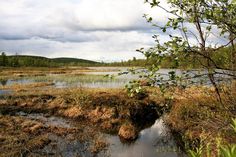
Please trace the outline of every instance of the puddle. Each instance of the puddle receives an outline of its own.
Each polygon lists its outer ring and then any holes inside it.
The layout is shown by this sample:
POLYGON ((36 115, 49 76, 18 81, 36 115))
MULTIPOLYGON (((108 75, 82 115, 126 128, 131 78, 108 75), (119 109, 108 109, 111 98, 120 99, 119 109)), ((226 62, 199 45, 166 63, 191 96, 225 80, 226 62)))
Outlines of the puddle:
POLYGON ((64 139, 64 138, 58 136, 53 134, 49 135, 49 137, 51 141, 50 145, 48 145, 38 152, 35 153, 40 154, 46 156, 53 156, 70 157, 94 157, 95 155, 89 151, 88 150, 89 145, 85 143, 82 143, 77 140, 72 140, 74 141, 64 139))
POLYGON ((64 119, 65 118, 50 116, 45 116, 44 114, 34 113, 28 114, 26 113, 21 111, 21 112, 16 113, 15 115, 27 117, 28 119, 35 120, 39 121, 45 124, 45 126, 50 126, 59 127, 66 128, 70 128, 72 127, 69 121, 64 119))
POLYGON ((22 79, 14 80, 8 79, 10 80, 4 80, 4 82, 2 81, 1 80, 0 85, 5 86, 9 86, 15 84, 23 84, 21 85, 33 83, 35 82, 32 80, 26 79, 22 79))
POLYGON ((11 90, 0 90, 0 95, 8 95, 14 92, 11 90))
MULTIPOLYGON (((106 156, 115 157, 180 157, 185 156, 179 150, 179 149, 175 142, 173 137, 168 129, 165 125, 162 119, 158 119, 153 126, 144 130, 140 132, 139 137, 135 142, 130 144, 126 144, 121 142, 118 136, 116 136, 106 135, 107 142, 110 144, 106 153, 106 156)), ((104 154, 99 154, 100 157, 104 156, 104 154)))

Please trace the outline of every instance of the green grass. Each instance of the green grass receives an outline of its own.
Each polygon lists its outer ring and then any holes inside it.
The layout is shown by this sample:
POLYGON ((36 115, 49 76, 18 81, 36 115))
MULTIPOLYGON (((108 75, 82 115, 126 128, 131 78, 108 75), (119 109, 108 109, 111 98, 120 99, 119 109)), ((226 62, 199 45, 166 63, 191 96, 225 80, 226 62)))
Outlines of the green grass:
POLYGON ((102 75, 48 75, 46 76, 29 77, 26 79, 31 79, 37 82, 48 82, 52 81, 61 82, 65 82, 70 84, 79 82, 84 83, 101 82, 105 82, 114 81, 110 79, 105 77, 102 75))
MULTIPOLYGON (((222 144, 221 140, 219 139, 217 139, 215 143, 217 145, 216 152, 215 154, 210 146, 213 144, 211 143, 207 143, 207 146, 204 150, 204 145, 201 143, 199 147, 194 150, 188 150, 188 156, 191 157, 202 157, 206 156, 207 157, 212 157, 210 156, 215 155, 215 157, 236 157, 236 144, 222 144), (205 150, 206 152, 206 153, 204 152, 205 150)), ((235 131, 236 134, 236 124, 235 126, 236 119, 232 119, 232 127, 235 131)))

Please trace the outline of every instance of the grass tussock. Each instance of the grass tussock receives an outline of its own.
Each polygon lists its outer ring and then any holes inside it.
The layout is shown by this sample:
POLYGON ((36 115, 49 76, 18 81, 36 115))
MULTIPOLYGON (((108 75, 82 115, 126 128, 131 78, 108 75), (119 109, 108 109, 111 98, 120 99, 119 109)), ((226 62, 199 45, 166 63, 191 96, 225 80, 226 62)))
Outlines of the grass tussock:
POLYGON ((92 142, 92 144, 89 149, 90 149, 91 152, 97 154, 95 153, 99 153, 99 152, 104 150, 108 145, 109 144, 105 141, 103 136, 98 136, 98 138, 92 142))

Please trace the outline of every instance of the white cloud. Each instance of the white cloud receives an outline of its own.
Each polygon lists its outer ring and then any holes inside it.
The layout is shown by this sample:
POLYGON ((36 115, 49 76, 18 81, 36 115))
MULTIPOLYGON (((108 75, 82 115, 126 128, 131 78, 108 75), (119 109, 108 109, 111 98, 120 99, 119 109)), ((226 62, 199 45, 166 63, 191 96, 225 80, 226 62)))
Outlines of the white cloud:
POLYGON ((151 28, 142 17, 143 13, 153 12, 148 5, 144 5, 143 0, 121 0, 117 1, 105 0, 44 0, 37 1, 33 0, 10 0, 6 1, 0 0, 0 17, 1 21, 0 26, 0 50, 12 53, 39 55, 43 55, 49 57, 57 57, 62 56, 73 57, 77 57, 96 60, 100 60, 102 58, 106 60, 125 60, 136 56, 140 57, 142 56, 134 51, 138 48, 151 46, 153 44, 151 36, 151 28))
MULTIPOLYGON (((68 39, 63 38, 64 42, 57 41, 40 38, 34 38, 23 40, 0 40, 1 50, 7 49, 11 52, 16 52, 20 54, 24 54, 41 55, 51 57, 75 57, 82 58, 86 59, 99 60, 103 59, 107 61, 118 60, 126 60, 131 58, 135 56, 139 58, 143 56, 142 55, 134 51, 138 48, 143 47, 148 47, 154 44, 151 39, 149 34, 144 33, 135 31, 122 32, 112 31, 114 32, 108 31, 110 32, 102 31, 96 31, 91 33, 87 34, 87 38, 96 38, 96 40, 89 39, 88 41, 80 42, 71 42, 73 36, 68 36, 68 39)), ((84 32, 79 32, 81 33, 75 35, 75 40, 78 40, 77 35, 83 35, 82 39, 84 39, 86 35, 84 32)))
MULTIPOLYGON (((135 50, 141 47, 149 47, 154 44, 151 36, 156 33, 160 35, 160 39, 166 40, 167 36, 163 35, 160 31, 155 32, 155 28, 150 26, 142 16, 145 14, 149 14, 160 23, 165 23, 169 15, 162 10, 155 8, 151 9, 149 5, 143 3, 143 0, 39 0, 0 0, 0 51, 4 51, 14 53, 41 55, 49 57, 76 57, 95 60, 99 60, 102 58, 105 60, 124 60, 132 58, 133 56, 142 57, 135 50)), ((168 7, 164 0, 161 2, 164 6, 168 7)))

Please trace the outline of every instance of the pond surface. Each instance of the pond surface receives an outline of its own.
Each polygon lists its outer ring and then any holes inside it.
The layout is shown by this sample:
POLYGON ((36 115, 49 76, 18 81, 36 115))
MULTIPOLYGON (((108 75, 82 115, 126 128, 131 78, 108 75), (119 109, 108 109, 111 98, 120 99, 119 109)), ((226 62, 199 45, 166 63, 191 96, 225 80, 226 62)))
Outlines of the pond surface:
MULTIPOLYGON (((1 80, 0 85, 5 86, 10 86, 15 84, 19 84, 23 85, 28 84, 42 82, 50 82, 54 84, 53 87, 58 88, 77 87, 100 88, 122 88, 131 81, 139 78, 143 74, 147 74, 147 70, 142 68, 138 69, 138 73, 134 74, 128 73, 128 69, 123 67, 119 68, 120 67, 97 67, 93 69, 92 67, 93 71, 87 72, 83 72, 83 71, 78 74, 48 74, 44 76, 24 77, 13 80, 12 79, 6 80, 1 80)), ((174 71, 178 77, 182 77, 181 85, 187 85, 191 84, 196 85, 202 84, 203 85, 210 85, 211 83, 208 78, 206 69, 201 71, 197 70, 185 71, 177 69, 173 70, 174 69, 161 69, 156 73, 159 74, 163 81, 169 80, 169 72, 174 71), (184 77, 182 76, 186 74, 188 74, 184 77)), ((222 74, 216 74, 215 77, 215 81, 220 82, 226 82, 231 80, 231 78, 222 74)), ((223 73, 227 73, 227 71, 221 71, 223 73)))
POLYGON ((122 87, 130 81, 136 78, 137 78, 137 76, 131 75, 120 75, 115 77, 109 76, 107 75, 119 75, 117 74, 121 72, 118 70, 125 69, 125 68, 116 69, 118 68, 110 68, 109 67, 107 71, 103 71, 106 69, 94 68, 98 71, 86 72, 81 72, 78 74, 48 74, 44 76, 24 77, 16 79, 0 80, 0 85, 5 86, 9 86, 18 84, 23 85, 42 82, 50 82, 54 84, 53 87, 57 88, 78 87, 100 88, 118 88, 122 87))

